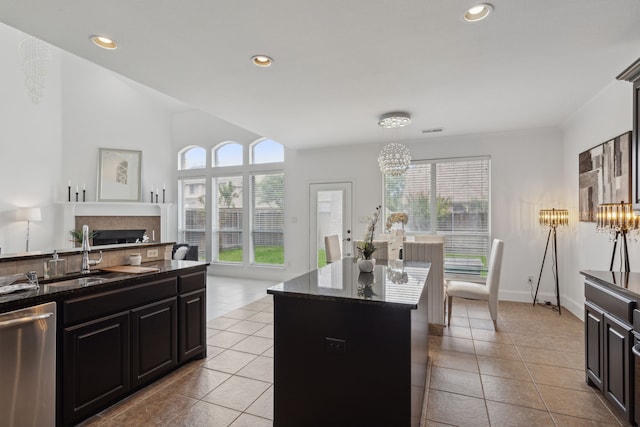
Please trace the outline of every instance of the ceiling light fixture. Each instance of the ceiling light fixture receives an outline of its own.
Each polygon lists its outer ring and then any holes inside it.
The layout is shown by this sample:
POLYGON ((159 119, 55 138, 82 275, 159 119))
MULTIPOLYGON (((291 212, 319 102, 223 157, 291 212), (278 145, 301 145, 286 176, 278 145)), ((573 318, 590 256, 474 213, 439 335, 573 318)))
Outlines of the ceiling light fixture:
POLYGON ((472 7, 467 10, 463 16, 464 20, 468 22, 476 22, 485 19, 493 10, 493 5, 484 3, 486 4, 479 4, 472 7))
POLYGON ((252 63, 257 66, 262 67, 268 67, 272 65, 273 61, 274 60, 270 57, 265 55, 254 55, 251 59, 252 63))
POLYGON ((32 36, 27 35, 19 44, 19 48, 23 71, 25 75, 25 84, 32 103, 38 104, 40 99, 43 95, 45 84, 45 79, 48 73, 48 67, 51 56, 51 49, 50 45, 32 36))
POLYGON ((378 125, 384 128, 398 128, 406 126, 411 123, 411 119, 409 114, 405 112, 392 112, 384 114, 380 117, 378 121, 378 125))
POLYGON ((107 37, 98 35, 92 35, 91 37, 90 35, 90 40, 96 45, 102 48, 110 50, 113 50, 117 48, 117 43, 113 40, 107 37))
MULTIPOLYGON (((378 162, 381 172, 388 176, 398 176, 403 174, 409 167, 411 160, 411 156, 409 151, 406 146, 397 142, 393 142, 385 146, 380 153, 378 158, 378 162)), ((409 114, 405 112, 393 112, 384 114, 378 119, 378 125, 386 129, 396 129, 399 133, 399 128, 406 126, 412 122, 409 114)))

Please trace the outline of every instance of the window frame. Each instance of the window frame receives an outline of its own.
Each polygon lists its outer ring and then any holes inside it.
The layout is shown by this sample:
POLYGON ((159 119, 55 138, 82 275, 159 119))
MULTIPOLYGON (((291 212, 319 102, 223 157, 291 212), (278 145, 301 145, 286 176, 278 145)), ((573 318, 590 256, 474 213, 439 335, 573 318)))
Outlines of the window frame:
MULTIPOLYGON (((269 138, 261 138, 247 143, 228 140, 204 145, 189 145, 178 150, 178 163, 180 159, 180 153, 191 147, 205 148, 207 166, 203 169, 179 169, 180 164, 177 165, 177 182, 187 179, 205 178, 206 187, 206 202, 205 209, 206 215, 205 248, 198 248, 205 253, 204 259, 212 265, 220 265, 236 267, 251 267, 284 269, 286 264, 286 252, 283 264, 253 264, 253 248, 250 240, 251 232, 250 228, 251 220, 250 206, 251 200, 250 178, 252 174, 271 173, 282 173, 286 182, 285 162, 281 162, 252 164, 250 158, 253 151, 253 147, 269 138), (219 261, 214 261, 214 246, 213 242, 214 230, 214 199, 216 192, 213 188, 213 179, 227 176, 242 176, 243 184, 242 196, 243 216, 243 229, 242 234, 243 254, 242 263, 219 261), (236 143, 242 145, 243 165, 215 166, 214 149, 229 143, 236 143)), ((179 222, 184 214, 181 199, 179 199, 177 208, 179 222)), ((286 157, 286 148, 278 142, 271 140, 275 143, 280 144, 283 150, 283 157, 286 157)), ((283 241, 286 241, 286 227, 283 229, 283 241)))
MULTIPOLYGON (((430 218, 428 231, 405 231, 406 236, 425 235, 436 235, 445 237, 445 259, 447 251, 446 240, 448 236, 479 236, 486 239, 486 245, 483 249, 483 254, 488 264, 488 260, 492 239, 492 230, 491 219, 492 215, 491 200, 491 156, 470 156, 468 157, 459 157, 413 160, 411 165, 430 165, 429 181, 429 204, 430 218), (437 179, 437 165, 446 163, 467 162, 469 161, 486 161, 487 173, 486 177, 487 181, 487 213, 486 224, 487 230, 474 232, 468 231, 457 232, 455 231, 438 231, 437 203, 438 192, 437 179)), ((445 270, 446 276, 450 278, 463 278, 466 280, 472 280, 483 281, 486 276, 487 264, 485 263, 479 274, 455 272, 445 270)), ((382 175, 382 189, 383 211, 386 216, 388 213, 386 204, 387 185, 386 176, 382 175)))

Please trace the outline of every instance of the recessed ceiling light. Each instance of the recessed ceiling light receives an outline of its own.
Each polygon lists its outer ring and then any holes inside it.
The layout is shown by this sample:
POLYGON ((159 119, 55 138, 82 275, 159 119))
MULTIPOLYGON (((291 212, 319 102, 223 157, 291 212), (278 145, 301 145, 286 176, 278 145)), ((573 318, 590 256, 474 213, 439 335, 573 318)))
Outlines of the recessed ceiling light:
POLYGON ((107 37, 103 36, 95 35, 91 35, 90 39, 94 44, 102 48, 112 50, 117 48, 117 43, 113 40, 107 37))
POLYGON ((254 55, 251 59, 252 63, 260 67, 268 67, 272 65, 273 61, 273 59, 268 56, 264 55, 254 55))
POLYGON ((465 21, 470 22, 476 22, 481 20, 487 17, 493 10, 493 6, 490 4, 478 4, 468 9, 465 13, 463 17, 465 21))

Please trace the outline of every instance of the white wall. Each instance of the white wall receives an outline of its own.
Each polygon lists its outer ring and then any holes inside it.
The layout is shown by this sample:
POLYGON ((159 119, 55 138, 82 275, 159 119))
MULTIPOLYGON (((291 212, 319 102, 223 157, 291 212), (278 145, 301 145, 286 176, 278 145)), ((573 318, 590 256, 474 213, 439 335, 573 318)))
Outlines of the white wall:
MULTIPOLYGON (((528 276, 538 277, 547 235, 537 226, 537 213, 540 208, 560 207, 564 204, 561 133, 553 129, 538 130, 452 137, 428 138, 418 141, 406 142, 414 160, 472 156, 491 156, 491 181, 492 235, 505 241, 505 251, 500 294, 501 299, 531 302, 531 290, 527 282, 528 276)), ((288 269, 287 274, 292 275, 305 271, 308 267, 309 218, 308 197, 308 183, 313 182, 344 180, 354 180, 354 234, 356 238, 363 233, 366 224, 358 219, 365 217, 382 201, 382 177, 377 165, 377 155, 384 144, 297 151, 287 161, 287 229, 286 244, 288 269)), ((540 288, 540 298, 550 300, 554 294, 549 263, 540 288)))
MULTIPOLYGON (((176 203, 176 194, 173 188, 176 177, 172 151, 172 112, 148 96, 147 92, 131 81, 83 59, 64 52, 62 58, 63 71, 62 78, 62 126, 63 138, 61 175, 56 187, 56 200, 66 201, 68 180, 72 181, 72 193, 77 186, 87 188, 87 201, 95 201, 97 197, 97 172, 99 148, 110 148, 142 151, 142 202, 149 202, 151 188, 162 190, 163 183, 167 188, 167 202, 176 203)), ((163 237, 164 241, 175 240, 175 234, 163 237)), ((63 246, 66 241, 58 241, 56 246, 63 246)))
MULTIPOLYGON (((74 193, 76 185, 86 184, 88 202, 96 199, 98 147, 143 150, 142 181, 144 197, 151 185, 156 187, 166 183, 169 189, 175 181, 175 168, 171 143, 172 111, 159 101, 159 95, 150 95, 152 91, 85 60, 53 48, 44 94, 39 104, 33 104, 27 95, 17 46, 24 34, 0 23, 0 50, 3 60, 0 69, 0 146, 2 150, 0 170, 0 245, 3 254, 25 251, 26 223, 15 221, 15 211, 17 206, 37 206, 42 208, 42 221, 31 223, 30 250, 47 250, 67 246, 68 229, 63 231, 60 201, 67 201, 67 180, 72 180, 74 193)), ((175 193, 168 189, 168 201, 175 201, 175 193)), ((176 240, 174 232, 172 236, 162 236, 165 241, 176 240)))
POLYGON ((18 48, 18 44, 26 36, 21 32, 0 24, 0 52, 2 52, 2 64, 0 70, 0 175, 0 245, 3 254, 25 251, 26 223, 15 221, 15 207, 26 206, 40 207, 42 211, 42 221, 31 223, 30 249, 38 250, 49 246, 55 232, 55 210, 53 206, 53 191, 59 179, 62 150, 60 64, 60 52, 53 47, 44 92, 39 104, 32 103, 27 90, 18 48))
MULTIPOLYGON (((579 274, 579 270, 609 270, 613 243, 609 239, 607 234, 595 232, 595 223, 577 222, 579 196, 578 167, 578 154, 625 132, 632 129, 632 118, 633 92, 631 83, 614 80, 578 111, 573 114, 563 125, 563 134, 565 197, 566 204, 571 213, 570 236, 560 262, 565 266, 561 281, 561 292, 564 296, 568 306, 574 314, 582 318, 583 314, 584 294, 583 276, 579 274)), ((640 271, 640 249, 637 244, 629 240, 630 264, 632 271, 640 271)), ((619 267, 619 255, 617 255, 614 269, 619 267)))

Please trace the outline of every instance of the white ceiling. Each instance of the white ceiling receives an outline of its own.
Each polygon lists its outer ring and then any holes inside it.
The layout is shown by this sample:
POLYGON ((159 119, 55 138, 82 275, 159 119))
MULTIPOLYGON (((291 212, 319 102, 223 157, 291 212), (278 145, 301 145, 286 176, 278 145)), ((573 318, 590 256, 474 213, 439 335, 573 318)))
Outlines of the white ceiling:
POLYGON ((201 0, 1 0, 0 21, 246 129, 294 148, 385 141, 395 133, 376 126, 378 115, 400 109, 411 113, 414 123, 400 131, 401 140, 423 138, 423 129, 443 127, 442 135, 450 135, 557 126, 640 56, 640 0, 493 0, 494 13, 484 21, 472 24, 462 21, 464 10, 476 2, 468 0, 247 0, 225 1, 201 0), (120 44, 116 51, 99 50, 87 40, 92 33, 110 36, 120 44), (274 66, 262 70, 249 63, 253 54, 267 54, 274 58, 274 66))

